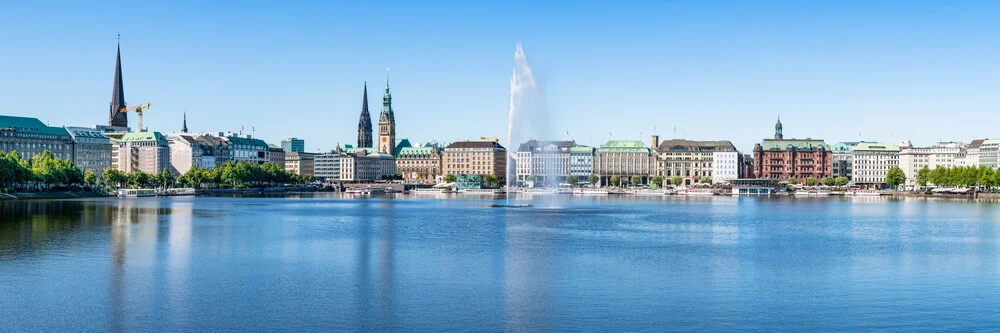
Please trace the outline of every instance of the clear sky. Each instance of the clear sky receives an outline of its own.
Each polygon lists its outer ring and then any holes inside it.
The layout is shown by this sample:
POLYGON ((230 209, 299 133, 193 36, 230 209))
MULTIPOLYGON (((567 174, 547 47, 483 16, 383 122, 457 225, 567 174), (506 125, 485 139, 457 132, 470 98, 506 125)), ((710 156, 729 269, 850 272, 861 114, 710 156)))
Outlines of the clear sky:
POLYGON ((355 141, 363 83, 368 81, 373 122, 377 123, 386 68, 390 68, 398 136, 416 142, 429 140, 450 141, 506 135, 509 84, 516 42, 521 41, 543 89, 552 126, 582 143, 598 145, 610 138, 647 140, 654 127, 663 138, 680 137, 702 140, 730 139, 745 152, 761 139, 772 135, 775 119, 780 113, 786 137, 819 138, 832 142, 862 139, 890 142, 908 139, 921 146, 943 139, 967 142, 974 138, 1000 137, 1000 3, 984 1, 903 1, 761 2, 665 1, 537 2, 515 0, 490 2, 373 2, 361 4, 345 1, 202 3, 198 1, 14 2, 0 6, 0 114, 38 117, 53 125, 90 125, 107 123, 114 65, 116 34, 121 33, 125 95, 128 104, 153 103, 144 120, 149 129, 172 133, 180 129, 182 112, 187 112, 191 131, 239 131, 241 124, 272 144, 292 135, 304 139, 309 152, 355 141))

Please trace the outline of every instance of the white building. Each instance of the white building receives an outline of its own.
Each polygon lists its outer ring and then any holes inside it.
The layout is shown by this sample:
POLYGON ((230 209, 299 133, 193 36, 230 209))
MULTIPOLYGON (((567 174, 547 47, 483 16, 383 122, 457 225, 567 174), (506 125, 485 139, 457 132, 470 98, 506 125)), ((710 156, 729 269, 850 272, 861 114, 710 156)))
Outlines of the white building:
POLYGON ((1000 166, 1000 162, 997 161, 1000 154, 1000 140, 994 139, 984 140, 979 150, 979 165, 986 166, 990 168, 996 168, 1000 166))
POLYGON ((916 178, 917 174, 921 168, 925 167, 932 169, 939 167, 949 168, 959 166, 956 162, 962 163, 959 158, 962 154, 964 149, 961 144, 953 142, 942 142, 929 147, 901 147, 899 155, 899 165, 906 175, 906 180, 905 185, 910 188, 916 185, 916 178))
POLYGON ((317 155, 314 160, 314 173, 317 180, 321 182, 337 182, 341 180, 341 159, 347 155, 340 152, 333 151, 317 155))
POLYGON ((515 155, 516 169, 516 176, 519 183, 549 184, 554 185, 565 181, 565 177, 570 174, 570 149, 576 144, 572 141, 544 141, 530 140, 520 145, 515 155), (534 175, 534 181, 531 180, 534 175))
POLYGON ((229 158, 228 143, 225 139, 217 136, 205 133, 180 133, 168 135, 168 144, 170 148, 170 171, 175 175, 185 174, 194 166, 207 169, 211 169, 226 162, 229 158))
POLYGON ((380 180, 386 175, 396 175, 397 173, 395 158, 389 154, 372 151, 371 147, 363 149, 359 149, 353 153, 346 154, 340 158, 340 181, 351 182, 370 182, 380 180))
POLYGON ((165 136, 158 132, 132 132, 124 134, 118 143, 119 156, 117 169, 126 173, 131 173, 137 171, 141 171, 152 174, 159 173, 164 169, 170 167, 169 158, 169 149, 168 142, 165 136))
POLYGON ((740 178, 740 153, 733 151, 715 151, 713 154, 713 164, 712 179, 713 183, 717 183, 726 182, 740 178))
POLYGON ((270 162, 270 150, 268 144, 259 139, 255 139, 248 135, 234 135, 230 133, 220 133, 219 136, 225 138, 228 142, 228 149, 231 161, 237 162, 246 161, 255 164, 262 164, 266 162, 270 162))
POLYGON ((880 188, 886 184, 886 176, 889 169, 899 166, 899 157, 900 151, 899 146, 890 144, 884 144, 863 142, 855 146, 853 152, 853 184, 870 188, 880 188))
POLYGON ((595 148, 582 146, 570 147, 569 174, 581 177, 581 181, 587 177, 594 174, 593 169, 593 163, 595 148))

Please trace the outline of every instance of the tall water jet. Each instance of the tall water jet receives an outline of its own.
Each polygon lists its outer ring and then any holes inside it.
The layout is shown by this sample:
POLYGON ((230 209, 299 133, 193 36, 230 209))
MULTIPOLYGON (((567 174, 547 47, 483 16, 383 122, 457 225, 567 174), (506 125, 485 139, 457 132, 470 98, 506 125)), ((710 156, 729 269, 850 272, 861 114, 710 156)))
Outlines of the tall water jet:
MULTIPOLYGON (((508 156, 516 156, 517 148, 514 144, 519 144, 530 138, 540 138, 544 136, 549 126, 549 121, 541 91, 532 68, 529 64, 527 58, 520 42, 516 46, 514 57, 514 65, 510 83, 510 92, 507 145, 508 156)), ((509 157, 506 169, 507 200, 509 205, 511 184, 517 184, 516 173, 511 171, 516 169, 516 159, 509 157)))

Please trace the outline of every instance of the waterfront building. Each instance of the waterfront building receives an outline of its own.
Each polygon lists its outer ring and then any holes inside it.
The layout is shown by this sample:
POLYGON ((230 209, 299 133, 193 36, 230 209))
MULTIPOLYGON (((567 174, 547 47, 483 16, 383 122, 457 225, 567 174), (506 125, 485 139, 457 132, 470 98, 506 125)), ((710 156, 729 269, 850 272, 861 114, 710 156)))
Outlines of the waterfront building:
POLYGON ((269 145, 260 139, 255 139, 248 135, 239 135, 231 133, 220 133, 220 136, 224 137, 228 143, 229 148, 230 160, 237 162, 245 161, 254 164, 262 164, 270 161, 270 152, 269 145))
POLYGON ((594 174, 593 169, 593 164, 595 149, 596 148, 584 146, 575 146, 570 148, 569 174, 580 177, 580 181, 584 181, 594 174))
POLYGON ((305 152, 304 140, 293 137, 281 141, 281 147, 283 151, 288 152, 305 152))
POLYGON ((206 169, 212 169, 217 166, 225 163, 229 158, 228 146, 227 141, 220 137, 205 133, 185 133, 169 134, 167 138, 169 149, 169 171, 176 176, 187 173, 191 168, 195 166, 206 169))
POLYGON ((658 143, 658 136, 654 135, 651 140, 656 143, 657 161, 656 174, 664 178, 665 184, 671 178, 677 176, 683 177, 685 186, 692 185, 698 182, 702 177, 710 177, 714 183, 738 178, 739 162, 739 154, 734 145, 729 141, 698 141, 679 139, 665 140, 658 143))
POLYGON ((482 176, 478 174, 460 174, 456 176, 455 190, 480 189, 483 187, 484 181, 482 176))
POLYGON ((378 152, 395 156, 395 151, 396 141, 395 137, 396 133, 394 114, 391 103, 391 96, 388 79, 388 72, 387 75, 385 91, 383 98, 383 106, 380 117, 379 124, 379 141, 378 152))
MULTIPOLYGON (((831 146, 832 172, 831 171, 832 177, 847 177, 849 180, 853 175, 853 149, 861 142, 839 142, 831 146)), ((876 142, 867 142, 871 144, 876 142)))
POLYGON ((318 181, 326 183, 339 182, 341 179, 341 159, 346 155, 338 148, 337 150, 316 155, 314 159, 314 175, 318 181))
MULTIPOLYGON (((108 126, 126 128, 128 127, 127 112, 121 112, 121 109, 127 107, 124 97, 123 86, 121 63, 121 59, 120 44, 117 47, 116 63, 114 77, 113 90, 109 113, 109 119, 108 126)), ((142 131, 141 127, 138 131, 142 131)))
POLYGON ((867 188, 883 188, 886 184, 886 177, 889 169, 899 166, 899 161, 900 149, 898 145, 863 142, 854 147, 853 155, 854 167, 852 180, 855 185, 867 188))
POLYGON ((273 144, 268 144, 269 158, 269 162, 276 164, 284 168, 285 166, 286 152, 283 148, 273 144))
POLYGON ((74 140, 70 133, 64 128, 47 126, 38 119, 34 118, 11 116, 0 116, 0 151, 6 152, 17 151, 22 158, 29 160, 35 155, 39 155, 46 150, 52 152, 53 156, 60 159, 73 159, 74 140))
POLYGON ((91 170, 99 177, 107 168, 111 167, 112 155, 113 148, 110 138, 95 128, 73 127, 65 127, 72 138, 73 142, 73 155, 72 160, 75 166, 82 171, 91 170))
POLYGON ((740 177, 746 179, 753 179, 757 177, 754 173, 754 165, 755 161, 754 160, 753 155, 745 154, 741 154, 741 170, 740 177))
POLYGON ((970 142, 966 149, 965 156, 961 161, 964 162, 960 165, 967 166, 976 166, 980 165, 980 151, 982 144, 988 139, 977 139, 970 142))
POLYGON ((441 175, 443 170, 442 165, 443 154, 444 148, 440 148, 436 143, 419 147, 409 147, 408 141, 402 140, 407 143, 405 148, 403 144, 397 145, 396 152, 396 163, 397 171, 404 179, 409 180, 427 182, 434 181, 441 175))
POLYGON ((611 140, 596 149, 593 164, 593 172, 600 177, 600 184, 605 185, 620 185, 618 184, 610 184, 611 177, 619 176, 622 184, 626 184, 632 176, 639 176, 645 183, 656 171, 656 152, 640 141, 621 141, 611 140))
POLYGON ((301 176, 314 176, 314 168, 315 156, 318 155, 314 153, 298 152, 289 152, 285 154, 285 160, 284 167, 286 171, 301 176))
POLYGON ((368 108, 367 86, 365 82, 363 97, 363 101, 361 114, 358 126, 358 132, 357 147, 362 148, 366 148, 373 147, 373 137, 372 139, 373 132, 371 119, 368 108))
POLYGON ((383 179, 383 176, 389 176, 397 174, 395 159, 392 155, 375 151, 371 148, 357 148, 354 152, 346 154, 340 157, 340 181, 349 182, 371 182, 383 179))
POLYGON ((832 176, 832 154, 829 146, 822 139, 784 139, 782 131, 783 127, 779 119, 775 126, 775 134, 773 139, 765 139, 754 146, 753 160, 754 164, 753 175, 760 179, 775 179, 782 181, 793 178, 800 182, 809 177, 814 177, 818 180, 823 178, 832 176))
POLYGON ((939 167, 949 168, 957 166, 956 161, 965 149, 962 144, 954 142, 941 142, 929 147, 914 147, 910 144, 900 145, 899 158, 899 165, 906 176, 905 184, 908 189, 916 186, 916 177, 919 170, 925 167, 932 169, 939 167))
POLYGON ((118 143, 119 155, 117 169, 126 173, 131 173, 136 171, 140 171, 152 174, 159 173, 164 169, 170 167, 170 162, 169 143, 166 137, 159 132, 133 132, 124 134, 118 143))
POLYGON ((565 181, 565 177, 570 174, 571 147, 577 146, 574 141, 547 141, 529 140, 519 146, 514 156, 516 180, 518 184, 526 184, 530 186, 537 184, 545 184, 554 186, 565 181))
POLYGON ((994 169, 998 167, 998 149, 1000 149, 1000 140, 994 139, 988 139, 983 141, 979 149, 979 155, 978 157, 979 161, 978 165, 989 167, 994 169))
POLYGON ((497 176, 500 183, 504 183, 506 179, 507 151, 505 147, 494 141, 459 141, 451 144, 444 149, 443 154, 444 175, 475 174, 484 176, 491 174, 497 176))

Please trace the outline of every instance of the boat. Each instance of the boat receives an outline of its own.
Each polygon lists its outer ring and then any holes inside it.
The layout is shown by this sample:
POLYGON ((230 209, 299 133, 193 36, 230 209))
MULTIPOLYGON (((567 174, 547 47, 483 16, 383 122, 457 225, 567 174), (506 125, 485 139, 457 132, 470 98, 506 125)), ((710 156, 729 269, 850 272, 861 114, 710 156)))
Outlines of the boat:
POLYGON ((684 189, 677 192, 677 194, 681 195, 700 196, 711 196, 715 194, 712 189, 708 188, 687 188, 689 189, 684 189))
POLYGON ((498 194, 503 193, 502 190, 498 189, 462 189, 457 191, 457 193, 464 194, 498 194))
POLYGON ((514 204, 510 205, 500 204, 492 204, 488 207, 493 208, 529 208, 534 206, 531 204, 514 204))
POLYGON ((660 196, 665 195, 666 192, 664 190, 646 189, 640 189, 632 192, 631 193, 631 194, 641 196, 660 196))
POLYGON ((146 197, 154 197, 158 195, 155 189, 123 189, 118 191, 118 197, 123 198, 146 197))
POLYGON ((161 195, 170 196, 191 196, 196 195, 196 190, 193 188, 172 188, 164 191, 161 195))
POLYGON ((796 196, 828 196, 830 195, 830 191, 824 190, 799 190, 801 191, 797 191, 793 194, 796 196))
POLYGON ((850 190, 845 193, 845 196, 881 196, 880 192, 876 190, 850 190))
POLYGON ((417 194, 442 194, 447 192, 447 190, 443 188, 417 188, 410 190, 410 193, 417 194))
POLYGON ((559 190, 550 188, 529 188, 522 190, 521 193, 533 195, 551 195, 560 194, 559 190))
POLYGON ((386 189, 377 187, 366 187, 364 188, 350 188, 345 191, 346 193, 350 194, 367 195, 384 193, 386 189))
POLYGON ((609 193, 610 192, 604 189, 592 188, 577 188, 579 189, 574 189, 572 193, 575 195, 608 195, 609 193))

